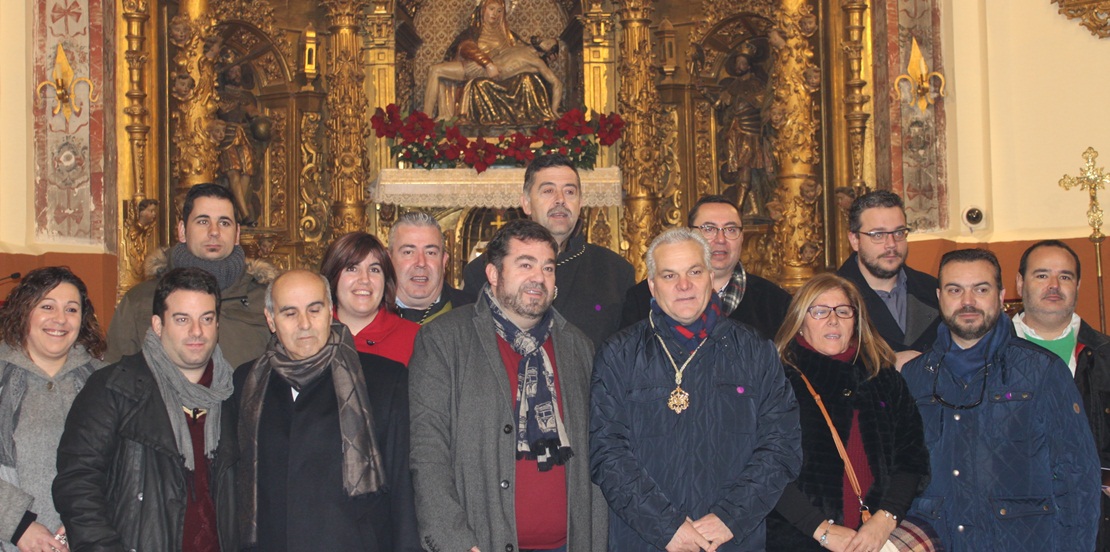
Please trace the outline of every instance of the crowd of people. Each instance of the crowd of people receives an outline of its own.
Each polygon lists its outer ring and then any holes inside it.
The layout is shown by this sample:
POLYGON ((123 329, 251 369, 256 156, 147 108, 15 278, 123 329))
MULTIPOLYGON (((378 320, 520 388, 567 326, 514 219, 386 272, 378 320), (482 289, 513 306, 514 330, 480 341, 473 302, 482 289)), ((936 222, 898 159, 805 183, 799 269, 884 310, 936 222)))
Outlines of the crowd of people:
POLYGON ((1045 239, 1023 254, 1015 283, 1026 309, 1012 320, 1002 312, 1003 276, 996 256, 983 248, 945 253, 934 276, 906 267, 909 229, 900 197, 881 190, 857 198, 849 211, 850 257, 836 273, 818 274, 792 295, 742 267, 743 223, 737 206, 722 196, 704 196, 693 205, 684 228, 665 230, 647 248, 647 279, 637 284, 628 261, 588 242, 580 229, 581 183, 572 162, 557 154, 536 158, 526 170, 520 205, 528 216, 500 227, 482 256, 466 265, 461 291, 443 281, 449 257, 437 219, 420 212, 405 213, 390 229, 388 244, 363 231, 339 236, 327 249, 319 269, 281 272, 240 248, 234 198, 226 188, 206 183, 189 188, 175 245, 152 255, 147 279, 121 298, 105 340, 84 283, 66 267, 29 271, 0 310, 0 552, 318 550, 504 552, 689 551, 1110 550, 1110 497, 1101 486, 1100 465, 1110 465, 1110 340, 1076 315, 1080 259, 1064 242, 1045 239))

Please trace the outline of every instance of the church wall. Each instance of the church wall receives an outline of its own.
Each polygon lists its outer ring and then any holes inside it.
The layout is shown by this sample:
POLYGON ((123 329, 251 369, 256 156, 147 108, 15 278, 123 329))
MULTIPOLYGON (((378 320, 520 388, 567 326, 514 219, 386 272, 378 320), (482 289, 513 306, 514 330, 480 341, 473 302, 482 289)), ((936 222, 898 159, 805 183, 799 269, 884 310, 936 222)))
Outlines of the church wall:
POLYGON ((945 0, 943 20, 947 62, 948 97, 944 99, 950 111, 949 142, 956 145, 950 153, 954 194, 949 232, 936 234, 963 242, 1006 242, 1048 237, 1068 238, 1090 235, 1085 216, 1089 200, 1086 192, 1062 190, 1057 183, 1064 174, 1077 175, 1084 162, 1081 155, 1089 145, 1102 152, 1101 165, 1110 168, 1110 112, 1105 103, 1106 90, 1110 88, 1110 39, 1097 39, 1077 23, 1057 13, 1057 7, 1048 0, 1022 0, 1014 2, 969 2, 965 0, 945 0), (963 211, 975 205, 986 212, 986 227, 972 232, 961 222, 963 211))
MULTIPOLYGON (((9 2, 0 21, 0 46, 9 61, 0 80, 0 276, 45 266, 67 265, 86 282, 102 324, 107 324, 115 305, 116 256, 106 253, 105 236, 114 234, 105 224, 104 188, 114 157, 104 152, 104 95, 101 77, 89 72, 103 74, 105 59, 101 38, 104 8, 100 1, 43 0, 36 2, 9 2), (82 115, 72 115, 67 127, 63 115, 52 116, 53 100, 44 101, 34 94, 38 83, 51 77, 58 42, 62 42, 77 77, 93 77, 100 101, 90 107, 86 85, 78 85, 76 95, 83 107, 82 115), (60 168, 65 169, 68 182, 81 190, 75 194, 58 187, 50 175, 60 168), (68 143, 77 143, 77 157, 71 157, 72 148, 51 156, 46 144, 54 144, 53 154, 69 137, 68 143), (84 223, 59 226, 48 220, 72 221, 70 214, 80 211, 84 223), (55 8, 69 15, 55 19, 50 16, 55 8), (55 207, 63 208, 58 217, 51 217, 55 207), (70 24, 67 31, 63 21, 68 18, 70 24)), ((12 282, 0 283, 0 301, 12 290, 12 282)), ((45 96, 54 94, 49 86, 42 91, 45 96)))

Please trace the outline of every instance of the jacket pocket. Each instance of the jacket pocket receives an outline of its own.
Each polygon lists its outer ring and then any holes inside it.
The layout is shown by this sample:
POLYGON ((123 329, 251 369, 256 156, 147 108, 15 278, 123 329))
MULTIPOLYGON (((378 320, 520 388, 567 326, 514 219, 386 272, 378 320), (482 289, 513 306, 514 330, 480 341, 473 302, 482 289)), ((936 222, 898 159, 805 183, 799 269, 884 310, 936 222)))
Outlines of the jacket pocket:
POLYGON ((649 438, 663 434, 668 434, 677 422, 678 417, 668 408, 668 402, 674 387, 659 386, 657 385, 630 389, 626 395, 632 429, 634 435, 641 438, 649 438), (673 415, 666 416, 667 412, 673 415))
POLYGON ((1056 506, 1051 497, 1042 496, 1020 497, 990 498, 993 517, 998 522, 991 525, 991 540, 998 545, 998 550, 1020 550, 1031 549, 1031 538, 1046 545, 1054 541, 1056 506))
POLYGON ((750 434, 755 432, 757 414, 755 397, 756 393, 751 385, 734 382, 717 382, 715 392, 719 398, 722 411, 719 414, 724 430, 729 433, 750 434))
POLYGON ((1028 389, 995 389, 988 391, 986 401, 989 405, 989 434, 993 442, 1008 443, 1008 450, 1021 450, 1027 455, 1033 455, 1033 446, 1029 443, 1032 435, 1043 434, 1042 428, 1033 427, 1036 422, 1031 413, 1032 400, 1036 393, 1028 389))

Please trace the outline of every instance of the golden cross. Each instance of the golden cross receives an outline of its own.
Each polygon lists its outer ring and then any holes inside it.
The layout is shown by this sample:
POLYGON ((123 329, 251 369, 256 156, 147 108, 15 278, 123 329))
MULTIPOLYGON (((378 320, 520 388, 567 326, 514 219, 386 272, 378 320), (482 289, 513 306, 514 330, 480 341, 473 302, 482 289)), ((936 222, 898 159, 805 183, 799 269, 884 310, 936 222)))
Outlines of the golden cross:
POLYGON ((489 223, 490 225, 498 229, 498 230, 508 222, 508 221, 503 220, 501 214, 498 214, 495 220, 489 223))
POLYGON ((1110 175, 1106 174, 1101 167, 1095 167, 1095 160, 1098 156, 1098 152, 1091 146, 1082 154, 1086 162, 1078 177, 1064 175, 1058 184, 1066 190, 1076 187, 1080 189, 1089 191, 1090 197, 1090 204, 1087 214, 1089 224, 1093 229, 1090 241, 1101 241, 1104 236, 1101 232, 1103 213, 1098 201, 1097 192, 1105 188, 1110 182, 1110 175))

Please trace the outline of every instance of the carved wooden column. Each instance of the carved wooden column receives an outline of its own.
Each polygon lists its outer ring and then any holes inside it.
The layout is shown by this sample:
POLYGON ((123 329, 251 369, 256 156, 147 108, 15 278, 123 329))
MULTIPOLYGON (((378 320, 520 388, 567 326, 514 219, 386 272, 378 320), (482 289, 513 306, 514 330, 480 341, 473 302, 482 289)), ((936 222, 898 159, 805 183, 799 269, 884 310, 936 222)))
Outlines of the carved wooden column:
POLYGON ((651 240, 660 232, 659 191, 661 156, 657 136, 656 118, 661 114, 660 98, 654 80, 650 25, 651 0, 618 0, 617 13, 622 30, 620 45, 619 73, 621 80, 617 96, 619 110, 626 123, 619 159, 626 194, 624 204, 623 235, 629 246, 625 254, 636 270, 638 280, 646 276, 645 255, 651 240))
POLYGON ((332 219, 331 230, 336 235, 358 230, 365 231, 367 227, 366 206, 367 170, 368 166, 366 141, 368 123, 367 116, 368 107, 363 87, 364 78, 359 27, 362 11, 368 4, 368 0, 323 0, 331 34, 327 52, 328 68, 326 105, 327 109, 326 132, 330 151, 326 169, 333 189, 332 219))
MULTIPOLYGON (((117 70, 116 86, 124 92, 124 99, 117 107, 117 115, 125 124, 124 133, 116 133, 121 168, 116 188, 119 205, 119 228, 129 228, 136 224, 137 209, 140 202, 147 198, 147 176, 149 168, 146 154, 150 127, 149 123, 147 62, 150 57, 147 50, 147 27, 150 20, 149 5, 146 0, 124 0, 120 15, 123 40, 126 45, 124 56, 127 71, 117 70)), ((143 278, 142 267, 147 239, 145 235, 122 231, 117 233, 118 255, 118 298, 143 278)))
POLYGON ((779 127, 773 151, 778 167, 776 198, 767 208, 775 220, 774 228, 776 245, 771 264, 781 266, 779 283, 788 289, 795 289, 815 274, 818 266, 822 265, 825 245, 821 207, 818 201, 821 189, 816 180, 815 167, 819 162, 818 140, 820 123, 817 113, 817 94, 821 81, 820 68, 815 65, 813 48, 806 35, 811 35, 816 15, 812 6, 804 0, 780 0, 775 24, 786 44, 779 45, 771 76, 775 93, 771 109, 790 114, 787 121, 779 127))
POLYGON ((214 181, 217 165, 216 142, 210 137, 209 128, 218 106, 216 97, 214 60, 206 50, 206 41, 215 25, 209 12, 208 0, 182 0, 179 14, 171 21, 167 30, 170 41, 178 50, 172 61, 169 73, 169 92, 178 102, 172 114, 173 119, 171 165, 178 170, 171 178, 176 185, 177 196, 192 185, 214 181))

